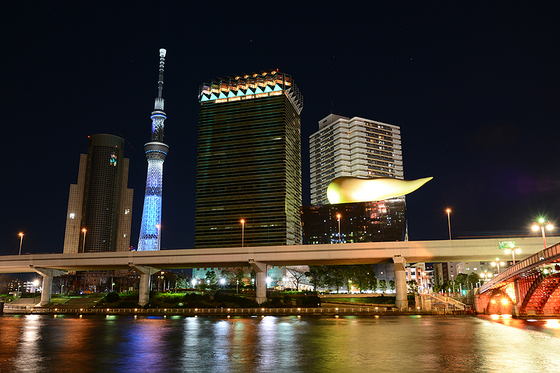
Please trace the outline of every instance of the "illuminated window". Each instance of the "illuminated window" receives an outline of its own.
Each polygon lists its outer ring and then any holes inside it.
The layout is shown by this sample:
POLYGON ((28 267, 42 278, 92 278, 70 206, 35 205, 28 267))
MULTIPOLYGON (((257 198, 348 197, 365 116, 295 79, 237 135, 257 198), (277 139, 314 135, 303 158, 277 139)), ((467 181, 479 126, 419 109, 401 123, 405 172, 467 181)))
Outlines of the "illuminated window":
POLYGON ((70 219, 74 219, 75 217, 75 213, 70 213, 69 216, 70 219))

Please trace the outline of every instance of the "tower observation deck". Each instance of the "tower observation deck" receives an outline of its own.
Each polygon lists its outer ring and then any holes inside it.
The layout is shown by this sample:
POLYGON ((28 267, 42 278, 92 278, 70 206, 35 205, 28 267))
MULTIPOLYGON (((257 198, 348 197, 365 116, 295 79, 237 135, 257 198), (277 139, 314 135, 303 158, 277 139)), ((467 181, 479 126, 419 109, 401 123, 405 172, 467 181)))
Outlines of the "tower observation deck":
POLYGON ((142 218, 138 247, 138 251, 151 251, 160 250, 161 236, 162 191, 163 171, 163 164, 168 152, 168 145, 163 143, 164 131, 164 122, 167 117, 164 111, 163 86, 164 69, 166 52, 166 49, 159 49, 160 60, 159 64, 158 95, 155 100, 154 109, 151 114, 152 124, 152 130, 151 141, 145 144, 144 148, 148 164, 146 186, 142 218))

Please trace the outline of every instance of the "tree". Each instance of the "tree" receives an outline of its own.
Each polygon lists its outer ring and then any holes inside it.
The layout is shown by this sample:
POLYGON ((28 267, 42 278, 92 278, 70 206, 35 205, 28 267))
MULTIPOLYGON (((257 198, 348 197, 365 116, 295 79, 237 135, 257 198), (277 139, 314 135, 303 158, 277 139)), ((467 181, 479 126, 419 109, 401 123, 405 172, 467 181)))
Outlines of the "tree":
POLYGON ((374 275, 374 277, 370 279, 369 284, 369 289, 373 291, 376 291, 378 287, 378 281, 376 277, 374 275))
POLYGON ((325 284, 326 270, 326 266, 309 266, 309 271, 304 274, 310 279, 310 280, 314 287, 315 291, 317 291, 319 286, 324 286, 325 284))
POLYGON ((460 285, 462 289, 466 289, 467 287, 468 276, 467 275, 463 273, 458 273, 455 279, 455 283, 456 285, 460 285))
POLYGON ((391 291, 394 291, 395 289, 395 282, 394 280, 390 280, 389 283, 389 287, 391 291))
POLYGON ((306 277, 305 275, 305 271, 306 267, 304 266, 295 266, 293 267, 286 267, 287 272, 290 274, 293 279, 295 283, 296 289, 296 291, 299 291, 299 285, 301 281, 302 280, 306 277))
POLYGON ((407 288, 408 292, 413 293, 417 293, 418 291, 418 285, 416 280, 410 280, 412 281, 407 281, 407 288))
POLYGON ((222 270, 222 275, 226 280, 229 284, 234 286, 238 284, 241 284, 243 279, 245 278, 245 269, 242 267, 230 267, 222 270))
POLYGON ((377 287, 377 280, 375 276, 375 271, 373 265, 357 265, 349 267, 353 270, 353 275, 352 279, 361 292, 365 290, 372 290, 372 288, 377 287))
POLYGON ((470 273, 467 278, 467 282, 471 285, 471 289, 474 288, 480 279, 479 275, 477 273, 473 272, 470 273))
POLYGON ((209 271, 207 271, 205 275, 206 279, 206 283, 211 286, 216 285, 217 281, 217 276, 215 271, 211 270, 209 271))
POLYGON ((242 286, 244 286, 244 284, 243 280, 245 277, 245 272, 244 268, 238 267, 235 273, 235 276, 236 284, 238 284, 242 286))
POLYGON ((188 288, 189 287, 189 283, 186 277, 182 276, 179 276, 176 283, 177 288, 184 289, 188 288))
POLYGON ((325 283, 330 288, 331 286, 336 288, 337 292, 339 292, 339 290, 343 285, 345 281, 344 274, 343 266, 334 265, 332 266, 327 266, 327 271, 325 283))
POLYGON ((177 286, 177 282, 178 276, 174 272, 166 271, 163 276, 166 283, 167 281, 167 289, 172 290, 170 289, 175 289, 177 286))
POLYGON ((379 289, 383 292, 385 292, 387 289, 387 281, 385 280, 380 280, 379 283, 379 289))

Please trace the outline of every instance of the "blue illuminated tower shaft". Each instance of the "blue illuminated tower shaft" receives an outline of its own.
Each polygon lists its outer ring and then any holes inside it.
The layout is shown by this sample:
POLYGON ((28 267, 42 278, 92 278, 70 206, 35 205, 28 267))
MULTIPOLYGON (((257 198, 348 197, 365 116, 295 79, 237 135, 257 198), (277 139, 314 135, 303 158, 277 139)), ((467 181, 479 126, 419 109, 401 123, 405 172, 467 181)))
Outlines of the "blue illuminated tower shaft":
POLYGON ((149 251, 160 250, 161 242, 162 191, 163 171, 163 164, 168 152, 168 145, 163 143, 164 129, 164 122, 167 117, 164 111, 164 100, 162 96, 163 86, 163 75, 166 51, 160 48, 160 58, 158 88, 158 96, 155 100, 154 109, 151 116, 152 122, 152 129, 151 142, 146 143, 144 147, 148 163, 147 177, 142 219, 138 247, 138 251, 149 251))

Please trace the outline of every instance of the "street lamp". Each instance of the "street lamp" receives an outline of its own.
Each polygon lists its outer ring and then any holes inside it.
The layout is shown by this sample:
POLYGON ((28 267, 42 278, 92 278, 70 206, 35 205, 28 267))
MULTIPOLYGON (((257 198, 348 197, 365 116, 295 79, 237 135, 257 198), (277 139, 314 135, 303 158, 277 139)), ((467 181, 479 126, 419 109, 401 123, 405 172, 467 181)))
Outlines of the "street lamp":
POLYGON ((19 234, 18 234, 20 238, 19 253, 20 256, 21 254, 22 242, 24 234, 23 232, 19 232, 19 234))
POLYGON ((240 221, 242 225, 242 240, 241 244, 242 243, 241 247, 244 247, 244 231, 245 221, 246 220, 242 219, 240 221))
POLYGON ((499 275, 500 273, 500 266, 502 266, 502 268, 505 264, 502 260, 500 263, 499 258, 496 258, 496 261, 491 263, 492 266, 497 267, 498 273, 499 275))
POLYGON ((543 218, 542 217, 538 219, 538 222, 535 222, 532 227, 532 230, 536 232, 540 229, 542 233, 544 248, 545 249, 547 248, 546 244, 545 231, 545 227, 546 225, 546 229, 550 231, 550 230, 554 229, 554 226, 543 218))
POLYGON ((517 254, 521 253, 521 250, 518 248, 512 248, 510 249, 506 249, 505 252, 506 254, 510 254, 510 252, 511 252, 513 260, 513 264, 514 266, 516 262, 515 257, 516 252, 517 254))
POLYGON ((449 240, 451 240, 452 239, 451 234, 450 218, 450 214, 451 210, 450 208, 447 208, 446 211, 448 219, 448 226, 449 236, 449 240))
POLYGON ((82 229, 83 235, 83 239, 82 252, 85 252, 85 242, 87 229, 85 228, 82 229))
POLYGON ((341 215, 339 212, 336 216, 337 216, 338 226, 338 241, 340 242, 338 242, 340 245, 341 241, 340 224, 341 215))
POLYGON ((160 224, 156 224, 157 232, 158 232, 157 235, 157 250, 161 249, 160 248, 160 234, 161 226, 160 224))

